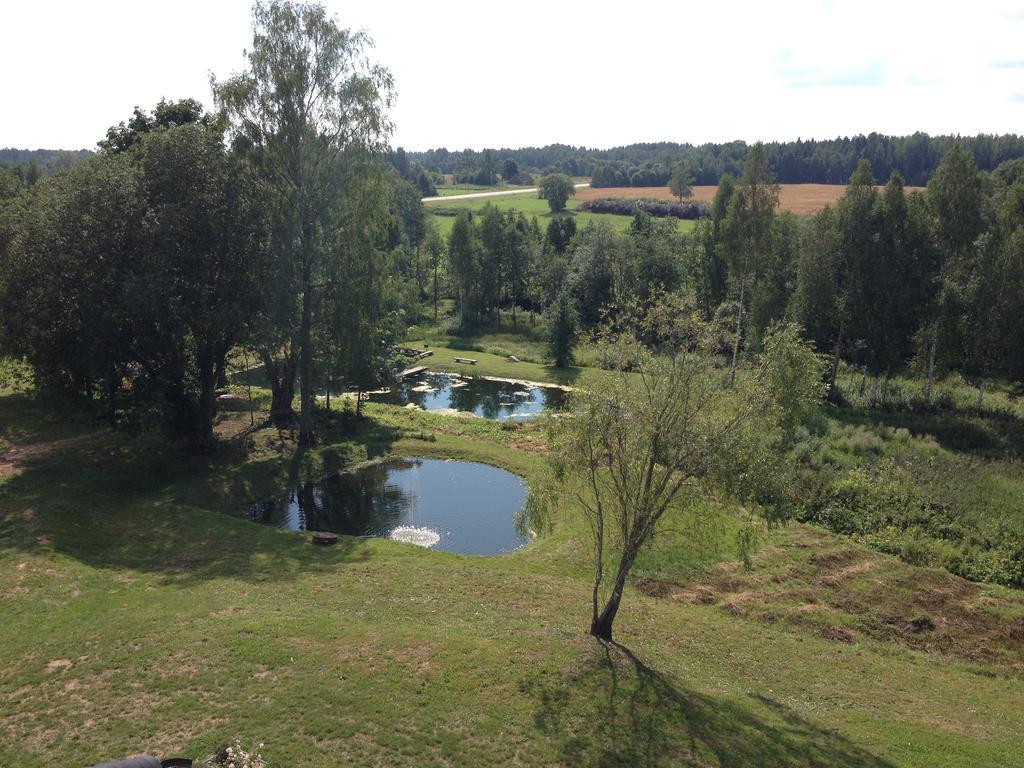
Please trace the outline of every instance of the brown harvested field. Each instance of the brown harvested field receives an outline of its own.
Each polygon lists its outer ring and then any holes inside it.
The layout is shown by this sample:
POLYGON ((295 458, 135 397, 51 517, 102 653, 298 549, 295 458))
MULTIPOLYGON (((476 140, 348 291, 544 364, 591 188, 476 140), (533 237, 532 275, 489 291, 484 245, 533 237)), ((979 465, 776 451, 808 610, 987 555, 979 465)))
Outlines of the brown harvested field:
MULTIPOLYGON (((781 184, 780 189, 780 209, 798 214, 811 214, 828 205, 832 205, 845 193, 846 185, 810 184, 781 184)), ((575 200, 582 201, 608 198, 631 199, 661 199, 670 201, 675 199, 667 187, 658 187, 583 188, 576 191, 575 200)), ((717 186, 694 186, 692 200, 710 202, 714 197, 717 186)), ((924 187, 906 187, 907 192, 923 191, 924 187)))

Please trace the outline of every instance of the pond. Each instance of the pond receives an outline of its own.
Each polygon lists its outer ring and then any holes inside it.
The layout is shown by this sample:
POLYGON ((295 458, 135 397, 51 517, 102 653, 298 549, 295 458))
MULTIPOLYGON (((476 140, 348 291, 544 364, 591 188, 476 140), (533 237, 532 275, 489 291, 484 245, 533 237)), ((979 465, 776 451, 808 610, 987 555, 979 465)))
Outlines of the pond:
POLYGON ((370 400, 402 405, 412 403, 427 411, 452 410, 472 413, 483 418, 498 420, 530 419, 547 410, 561 410, 566 404, 568 393, 561 388, 503 381, 478 377, 466 378, 453 374, 428 372, 415 376, 411 376, 389 392, 370 394, 370 400))
POLYGON ((528 542, 528 535, 519 524, 528 489, 520 477, 501 469, 480 463, 436 459, 400 458, 370 465, 299 486, 278 498, 259 501, 251 506, 248 513, 251 520, 294 530, 326 531, 355 536, 378 536, 448 551, 474 555, 492 555, 515 551, 528 542))

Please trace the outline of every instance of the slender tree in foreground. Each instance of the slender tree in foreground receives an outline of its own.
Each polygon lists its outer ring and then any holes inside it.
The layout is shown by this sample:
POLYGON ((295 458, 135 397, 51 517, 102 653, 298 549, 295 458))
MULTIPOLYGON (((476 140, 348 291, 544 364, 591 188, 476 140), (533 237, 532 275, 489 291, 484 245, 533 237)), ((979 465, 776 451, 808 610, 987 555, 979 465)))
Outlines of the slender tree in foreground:
POLYGON ((635 348, 620 357, 636 361, 632 372, 618 371, 600 387, 579 395, 570 418, 557 419, 551 429, 558 479, 579 503, 590 526, 594 569, 590 634, 610 642, 627 578, 640 553, 656 535, 669 509, 689 507, 714 487, 743 500, 777 503, 783 482, 778 463, 795 425, 815 410, 821 398, 823 362, 800 337, 796 326, 780 326, 769 331, 759 366, 747 376, 740 376, 733 388, 724 388, 710 346, 697 337, 675 352, 654 354, 635 348))

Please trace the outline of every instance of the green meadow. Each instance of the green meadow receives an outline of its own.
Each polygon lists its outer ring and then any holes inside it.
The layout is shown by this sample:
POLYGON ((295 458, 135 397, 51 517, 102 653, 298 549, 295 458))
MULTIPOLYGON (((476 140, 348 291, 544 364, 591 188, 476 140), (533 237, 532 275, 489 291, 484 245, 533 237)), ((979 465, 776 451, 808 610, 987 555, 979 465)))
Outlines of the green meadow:
MULTIPOLYGON (((600 220, 607 221, 620 231, 626 231, 631 221, 631 217, 611 214, 596 214, 578 210, 579 202, 572 198, 568 202, 566 211, 554 214, 550 211, 547 201, 538 197, 536 192, 513 195, 503 195, 492 198, 481 198, 447 201, 441 200, 428 202, 424 205, 428 211, 439 208, 450 210, 468 209, 476 213, 487 204, 491 204, 503 210, 517 210, 530 217, 536 217, 542 228, 546 227, 549 221, 555 216, 570 216, 574 218, 578 228, 600 220)), ((435 214, 433 218, 442 237, 448 237, 455 216, 435 214)), ((696 226, 694 221, 677 220, 677 227, 682 231, 690 231, 696 226)))
MULTIPOLYGON (((517 427, 368 404, 364 421, 324 417, 323 442, 315 451, 296 452, 295 438, 243 413, 223 413, 217 424, 223 447, 211 459, 188 458, 153 431, 133 437, 43 409, 24 390, 0 395, 0 455, 11 457, 0 478, 0 762, 24 768, 84 764, 140 752, 201 757, 233 738, 266 745, 262 753, 277 766, 391 765, 890 766, 1013 766, 1024 734, 1024 656, 1019 635, 1024 599, 1019 591, 964 581, 939 568, 919 567, 813 524, 767 528, 746 510, 711 498, 674 510, 663 535, 636 566, 617 625, 619 645, 603 645, 587 635, 591 583, 584 525, 568 494, 540 536, 516 554, 494 557, 459 556, 379 539, 344 539, 336 548, 314 548, 307 537, 245 520, 246 505, 295 483, 391 455, 453 458, 499 465, 535 485, 544 470, 544 428, 540 424, 517 427)), ((903 440, 854 407, 833 417, 825 447, 833 465, 870 450, 928 453, 960 472, 974 455, 923 433, 903 440)), ((590 368, 562 369, 439 345, 429 365, 439 369, 586 385, 603 375, 590 368), (470 355, 478 363, 468 367, 453 358, 470 355)), ((501 335, 476 342, 496 350, 501 335)))

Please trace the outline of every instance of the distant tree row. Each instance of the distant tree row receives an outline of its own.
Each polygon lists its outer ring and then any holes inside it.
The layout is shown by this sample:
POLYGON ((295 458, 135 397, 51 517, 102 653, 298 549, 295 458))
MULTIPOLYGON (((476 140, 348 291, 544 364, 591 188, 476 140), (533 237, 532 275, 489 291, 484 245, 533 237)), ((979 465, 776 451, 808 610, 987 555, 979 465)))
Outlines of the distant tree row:
MULTIPOLYGON (((454 173, 458 178, 484 170, 488 176, 499 173, 498 158, 513 160, 523 170, 538 173, 561 172, 571 176, 592 176, 594 186, 665 186, 676 163, 686 161, 697 185, 715 185, 723 175, 740 176, 749 145, 741 141, 697 145, 668 142, 639 144, 602 150, 556 144, 543 147, 450 151, 446 147, 410 154, 411 160, 442 173, 454 173)), ((885 179, 898 170, 907 185, 925 186, 943 157, 958 140, 965 151, 970 152, 980 170, 992 171, 1005 162, 1024 157, 1024 135, 931 136, 920 132, 907 136, 888 136, 876 133, 825 140, 799 140, 764 144, 767 159, 779 183, 846 183, 862 159, 867 160, 874 178, 885 179)))
POLYGON ((418 188, 423 197, 431 197, 437 194, 436 186, 444 182, 443 176, 437 171, 427 171, 419 161, 411 162, 406 152, 401 146, 395 150, 386 152, 387 161, 403 179, 412 183, 418 188))
POLYGON ((567 331, 587 333, 625 321, 622 308, 657 297, 683 315, 695 312, 720 330, 720 352, 729 358, 732 370, 746 354, 760 350, 768 328, 778 321, 796 321, 819 350, 831 356, 830 382, 834 384, 840 360, 860 367, 884 400, 887 378, 907 370, 925 379, 928 398, 938 371, 955 370, 979 382, 979 396, 987 377, 1024 378, 1024 337, 1016 326, 1024 301, 1024 174, 1005 165, 998 173, 982 173, 965 147, 955 143, 939 164, 925 192, 908 194, 897 171, 880 191, 867 160, 860 161, 840 202, 808 218, 778 211, 778 189, 765 145, 754 145, 747 154, 739 181, 724 177, 705 217, 691 234, 680 233, 671 220, 659 220, 638 209, 626 233, 600 221, 578 231, 569 213, 552 219, 543 240, 529 249, 516 274, 526 276, 519 291, 476 288, 467 275, 498 279, 509 272, 502 260, 508 252, 492 234, 513 223, 530 233, 519 215, 488 208, 476 219, 462 211, 448 246, 455 289, 468 321, 484 323, 510 302, 546 311, 556 332, 551 352, 567 360, 573 347, 567 331))
POLYGON ((23 178, 30 174, 38 174, 38 176, 47 176, 70 168, 76 163, 92 155, 92 151, 86 149, 76 150, 63 150, 49 149, 29 150, 10 148, 0 148, 0 168, 6 168, 13 169, 21 174, 23 178))
POLYGON ((734 356, 742 347, 757 348, 771 322, 786 318, 799 322, 820 350, 832 354, 830 381, 834 385, 840 359, 863 367, 865 373, 883 379, 909 367, 925 379, 925 398, 929 397, 937 369, 956 370, 980 382, 993 375, 1024 379, 1024 341, 1013 327, 1024 299, 1024 183, 1007 184, 999 175, 979 172, 971 153, 956 143, 939 163, 925 193, 906 194, 901 174, 894 172, 880 192, 867 160, 861 160, 838 204, 804 220, 776 210, 778 194, 765 149, 757 145, 749 152, 739 184, 725 178, 712 205, 710 219, 700 222, 695 236, 696 258, 690 262, 698 302, 706 315, 725 314, 735 317, 734 356))

